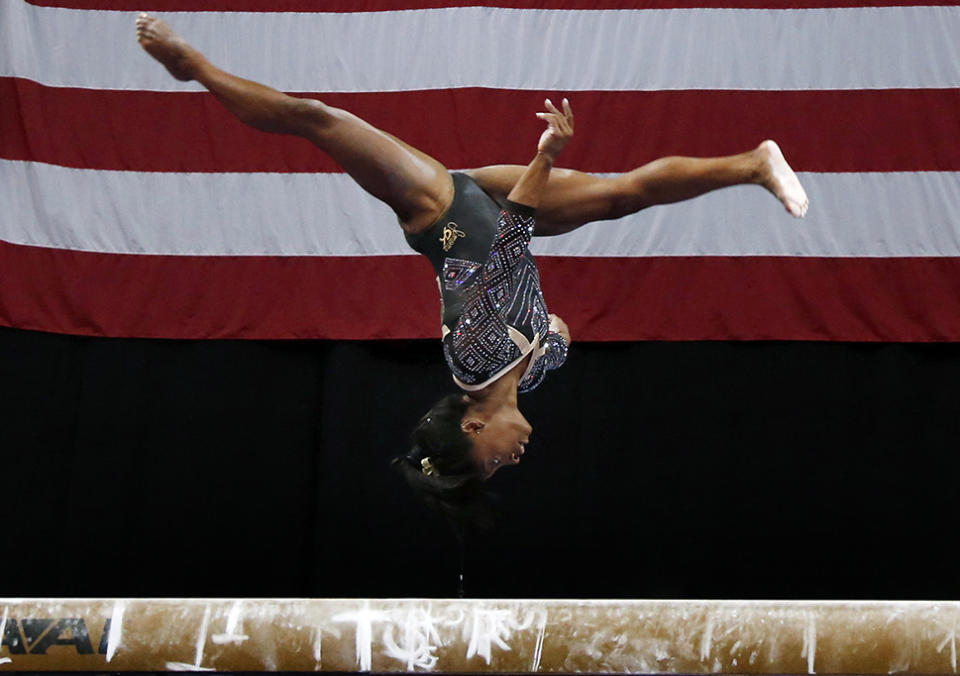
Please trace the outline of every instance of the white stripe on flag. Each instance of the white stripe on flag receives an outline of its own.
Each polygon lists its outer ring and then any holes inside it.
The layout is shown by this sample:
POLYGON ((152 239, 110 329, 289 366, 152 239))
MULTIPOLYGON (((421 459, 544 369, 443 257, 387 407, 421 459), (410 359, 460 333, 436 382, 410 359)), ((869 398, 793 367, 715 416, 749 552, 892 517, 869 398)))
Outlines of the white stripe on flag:
MULTIPOLYGON (((345 174, 211 173, 188 174, 82 170, 30 162, 0 161, 0 239, 19 244, 100 252, 193 255, 393 255, 410 253, 391 210, 365 193, 345 174)), ((800 175, 812 200, 808 218, 795 221, 764 190, 750 186, 719 191, 688 202, 652 209, 614 222, 588 227, 562 237, 536 239, 532 248, 538 254, 576 256, 768 255, 846 257, 960 256, 960 227, 955 210, 960 201, 960 172, 892 172, 888 173, 807 173, 800 175)))
MULTIPOLYGON (((497 8, 461 8, 369 13, 250 13, 194 12, 165 14, 177 30, 222 68, 287 91, 380 91, 479 86, 498 88, 561 90, 949 88, 960 86, 960 6, 789 10, 676 9, 672 10, 520 10, 497 8)), ((93 88, 169 90, 198 89, 198 85, 178 83, 141 51, 134 39, 133 13, 37 7, 18 0, 0 1, 0 75, 23 77, 49 85, 93 88)))

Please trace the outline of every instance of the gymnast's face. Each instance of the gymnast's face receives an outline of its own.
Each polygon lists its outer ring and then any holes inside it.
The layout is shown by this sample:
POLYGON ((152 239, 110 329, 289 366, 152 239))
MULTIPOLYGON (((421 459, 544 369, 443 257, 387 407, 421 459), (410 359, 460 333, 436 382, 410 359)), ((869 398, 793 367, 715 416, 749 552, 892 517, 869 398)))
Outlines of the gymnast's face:
POLYGON ((463 419, 462 428, 473 441, 471 456, 480 469, 484 478, 488 478, 501 468, 518 464, 523 456, 533 428, 517 408, 499 410, 494 414, 484 419, 467 414, 463 419))

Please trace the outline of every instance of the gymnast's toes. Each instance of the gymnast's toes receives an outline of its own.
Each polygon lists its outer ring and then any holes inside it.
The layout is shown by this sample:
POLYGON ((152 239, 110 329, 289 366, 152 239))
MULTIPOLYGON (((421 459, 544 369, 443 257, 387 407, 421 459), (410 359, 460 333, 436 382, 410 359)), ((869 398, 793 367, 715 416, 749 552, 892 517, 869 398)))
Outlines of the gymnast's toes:
POLYGON ((765 140, 757 149, 762 159, 761 164, 761 183, 778 198, 788 212, 798 218, 804 217, 809 207, 809 200, 806 193, 794 171, 787 162, 777 144, 771 140, 765 140))
POLYGON ((165 21, 142 12, 136 19, 137 38, 142 47, 159 62, 178 80, 193 80, 191 69, 191 57, 194 52, 191 47, 174 32, 165 21))

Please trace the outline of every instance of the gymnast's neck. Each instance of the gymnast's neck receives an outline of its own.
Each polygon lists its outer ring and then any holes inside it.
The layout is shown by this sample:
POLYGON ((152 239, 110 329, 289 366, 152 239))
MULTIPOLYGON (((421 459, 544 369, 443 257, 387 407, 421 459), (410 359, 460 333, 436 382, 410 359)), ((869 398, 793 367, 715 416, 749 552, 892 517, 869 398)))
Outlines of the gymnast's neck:
POLYGON ((464 395, 471 410, 489 412, 502 407, 508 407, 517 408, 518 400, 518 388, 520 380, 525 372, 529 360, 528 356, 502 376, 482 389, 465 393, 464 395))

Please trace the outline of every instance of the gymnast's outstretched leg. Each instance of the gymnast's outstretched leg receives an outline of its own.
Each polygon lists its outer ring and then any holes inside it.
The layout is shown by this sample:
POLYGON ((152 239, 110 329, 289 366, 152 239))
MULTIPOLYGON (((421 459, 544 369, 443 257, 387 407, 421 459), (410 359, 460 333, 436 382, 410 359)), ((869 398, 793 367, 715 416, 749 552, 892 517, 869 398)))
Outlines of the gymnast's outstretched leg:
MULTIPOLYGON (((755 184, 766 188, 795 218, 804 216, 808 207, 808 198, 796 175, 784 158, 777 144, 768 140, 752 150, 736 155, 713 158, 665 157, 615 177, 600 177, 573 170, 556 169, 552 171, 538 211, 537 235, 555 235, 569 232, 589 222, 619 218, 654 205, 668 204, 690 199, 720 188, 744 184, 755 184)), ((524 168, 512 165, 496 165, 473 170, 468 172, 484 189, 498 199, 504 198, 524 168)))
POLYGON ((293 97, 258 83, 237 77, 219 69, 175 33, 164 21, 142 13, 136 21, 138 41, 147 52, 165 66, 176 79, 199 81, 232 113, 243 122, 263 131, 296 135, 306 138, 332 157, 359 185, 393 209, 405 230, 414 234, 432 225, 446 210, 453 198, 453 183, 445 167, 429 156, 369 124, 352 114, 315 100, 293 97))

